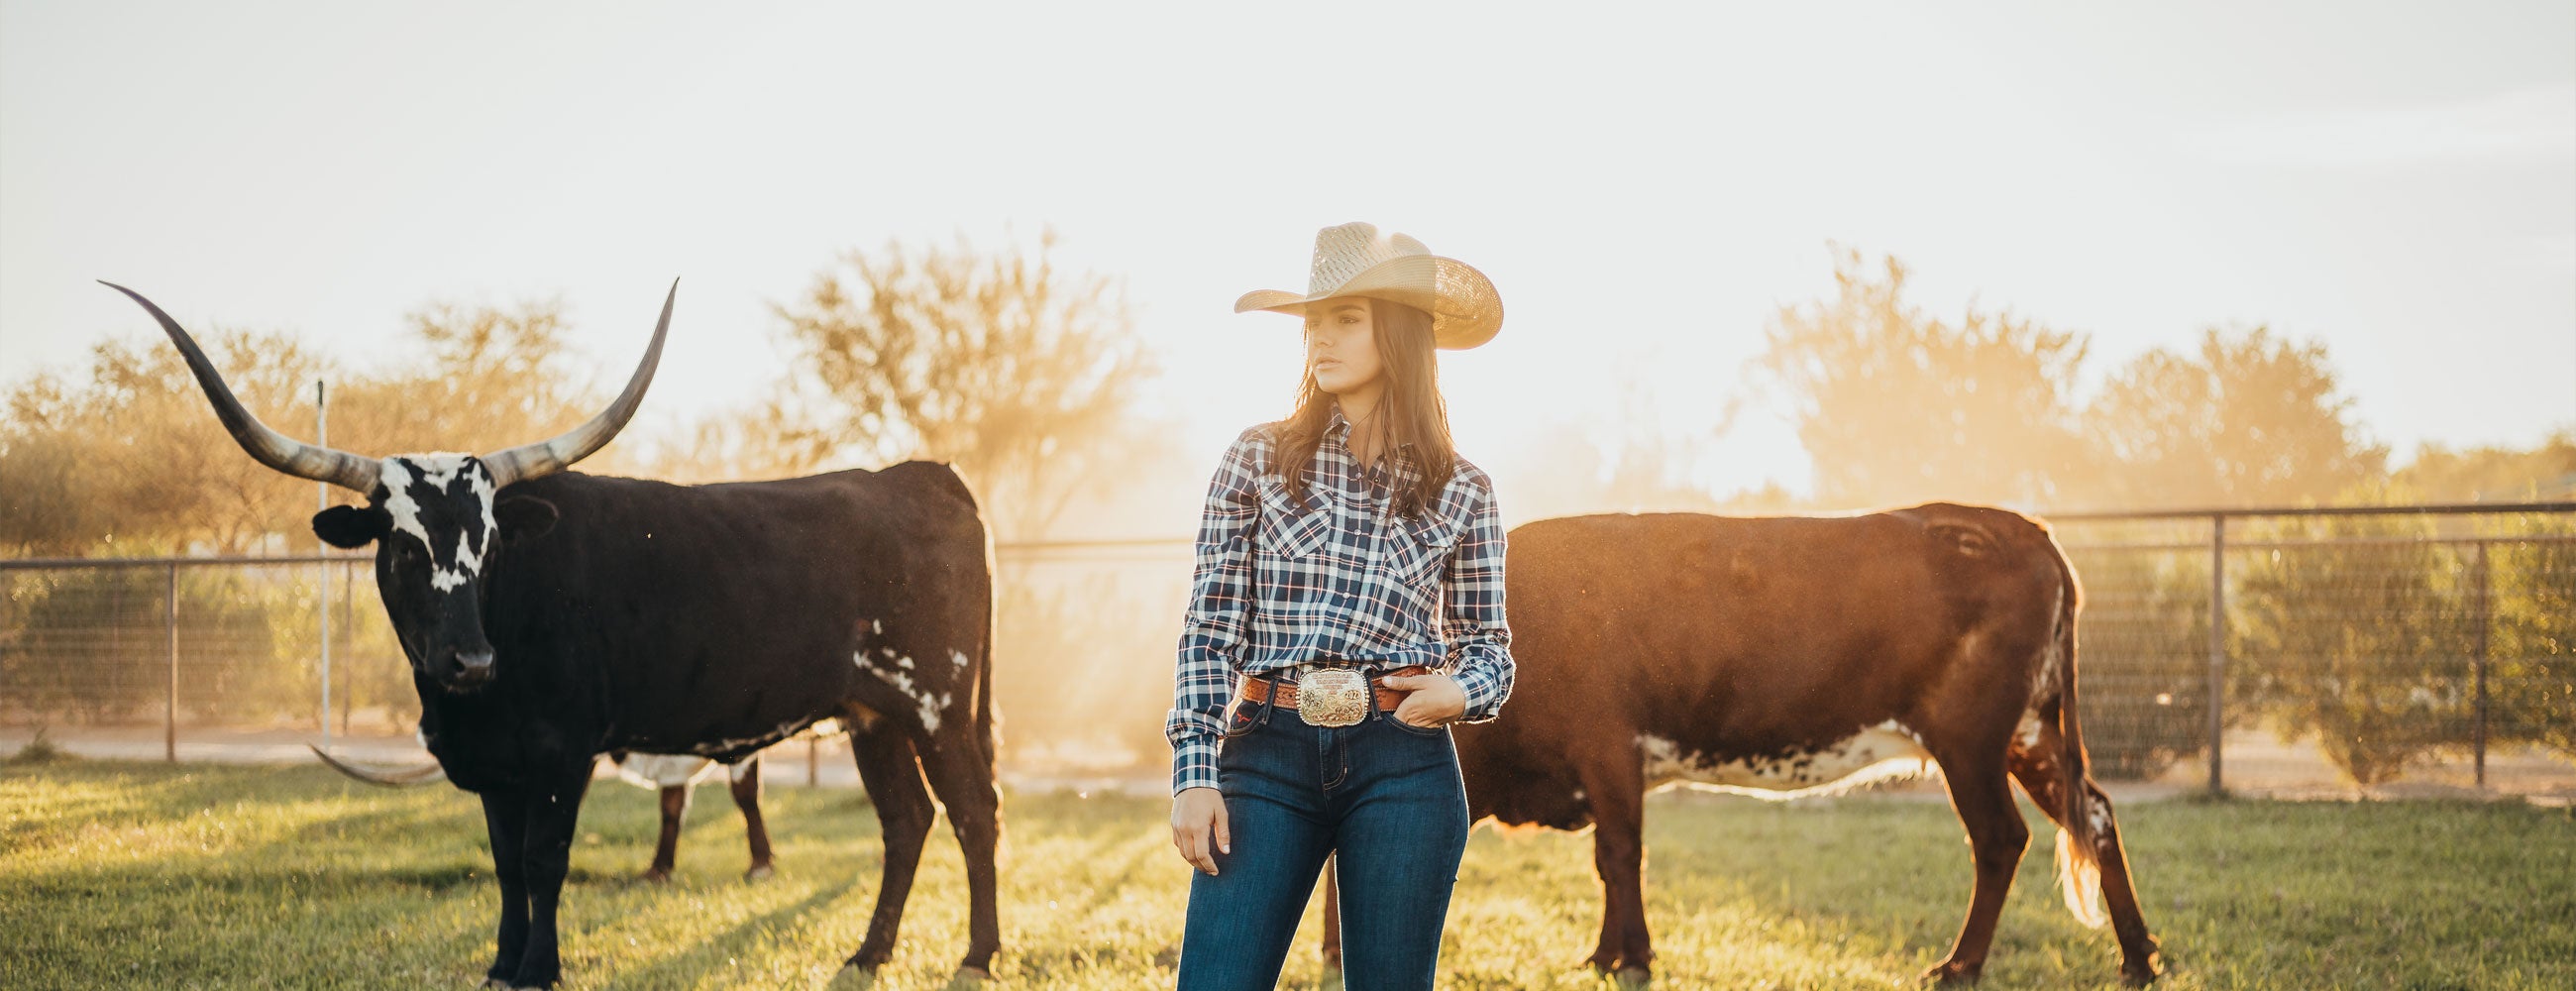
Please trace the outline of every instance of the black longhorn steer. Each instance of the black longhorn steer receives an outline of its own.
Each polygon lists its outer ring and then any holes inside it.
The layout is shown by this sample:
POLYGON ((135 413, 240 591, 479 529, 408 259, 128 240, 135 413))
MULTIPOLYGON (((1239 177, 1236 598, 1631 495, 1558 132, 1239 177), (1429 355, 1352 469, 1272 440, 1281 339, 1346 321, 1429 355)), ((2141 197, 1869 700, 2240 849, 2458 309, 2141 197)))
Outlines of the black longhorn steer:
POLYGON ((268 429, 243 408, 187 333, 148 299, 114 286, 145 307, 180 349, 224 424, 246 451, 274 469, 363 492, 366 503, 317 513, 314 531, 338 547, 376 546, 377 587, 415 676, 424 740, 452 783, 481 797, 502 895, 496 952, 486 984, 549 988, 560 978, 556 912, 580 805, 600 752, 693 754, 732 764, 824 717, 846 720, 862 779, 883 826, 883 880, 868 935, 840 976, 864 983, 888 958, 939 796, 965 853, 971 898, 969 943, 960 974, 985 977, 999 942, 994 861, 1000 826, 989 677, 992 595, 989 539, 971 492, 948 466, 922 462, 775 481, 689 486, 565 471, 609 441, 634 412, 657 364, 673 304, 667 297, 648 354, 611 408, 561 438, 486 455, 400 455, 377 460, 303 444, 268 429))

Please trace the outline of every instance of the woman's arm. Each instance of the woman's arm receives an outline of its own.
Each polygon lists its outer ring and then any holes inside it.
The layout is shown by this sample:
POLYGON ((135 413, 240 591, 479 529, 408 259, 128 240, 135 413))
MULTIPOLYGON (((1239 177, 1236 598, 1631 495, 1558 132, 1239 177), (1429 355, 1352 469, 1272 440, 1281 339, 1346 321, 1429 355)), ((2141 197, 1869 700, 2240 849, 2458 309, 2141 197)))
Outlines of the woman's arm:
POLYGON ((1173 794, 1189 788, 1216 786, 1216 744, 1222 729, 1223 710, 1233 690, 1233 655, 1243 645, 1245 622, 1251 606, 1251 543, 1258 505, 1257 484, 1266 436, 1256 427, 1239 436, 1227 451, 1211 481, 1196 544, 1192 590, 1178 647, 1173 707, 1168 714, 1165 733, 1173 748, 1173 794))
POLYGON ((1486 722, 1496 717, 1512 690, 1515 668, 1509 649, 1511 639, 1505 613, 1504 570, 1506 538, 1489 482, 1445 570, 1443 598, 1443 634, 1448 643, 1451 675, 1465 695, 1465 710, 1457 722, 1486 722))

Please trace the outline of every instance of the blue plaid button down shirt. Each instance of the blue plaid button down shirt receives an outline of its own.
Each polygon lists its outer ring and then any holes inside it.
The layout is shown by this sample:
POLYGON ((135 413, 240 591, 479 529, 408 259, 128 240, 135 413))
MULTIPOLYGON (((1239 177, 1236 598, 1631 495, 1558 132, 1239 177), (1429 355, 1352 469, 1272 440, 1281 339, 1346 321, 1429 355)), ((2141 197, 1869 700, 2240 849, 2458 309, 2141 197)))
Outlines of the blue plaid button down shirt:
POLYGON ((1174 700, 1165 732, 1173 748, 1173 791, 1217 784, 1216 758, 1225 708, 1239 674, 1263 674, 1322 659, 1352 659, 1372 672, 1418 664, 1449 673, 1466 695, 1462 723, 1494 719, 1513 686, 1504 598, 1505 539, 1488 476, 1461 458, 1447 487, 1413 519, 1391 517, 1393 496, 1419 476, 1410 444, 1388 453, 1375 471, 1361 469, 1347 446, 1348 425, 1337 409, 1308 469, 1308 493, 1302 503, 1292 498, 1273 463, 1275 447, 1268 426, 1249 428, 1232 443, 1212 479, 1196 544, 1194 574, 1184 629, 1179 640, 1174 700))

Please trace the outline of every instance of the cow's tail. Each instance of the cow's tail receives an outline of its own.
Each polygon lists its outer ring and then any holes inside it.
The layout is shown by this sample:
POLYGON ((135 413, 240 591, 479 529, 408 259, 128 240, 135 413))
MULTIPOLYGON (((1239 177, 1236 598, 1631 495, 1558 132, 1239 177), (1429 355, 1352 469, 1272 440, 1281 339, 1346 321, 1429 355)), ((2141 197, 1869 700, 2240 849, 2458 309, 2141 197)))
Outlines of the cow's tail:
POLYGON ((994 711, 992 680, 996 636, 993 579, 997 573, 994 543, 988 528, 978 526, 985 531, 985 569, 987 577, 981 647, 977 667, 975 730, 986 767, 994 766, 998 759, 998 717, 994 711))
POLYGON ((977 702, 975 716, 977 736, 984 753, 984 758, 989 764, 998 758, 998 719, 992 705, 992 677, 993 659, 992 636, 988 628, 985 644, 978 668, 977 702))
POLYGON ((2109 922, 2103 903, 2098 856, 2096 810, 2088 780, 2087 759, 2080 730, 2076 689, 2076 622, 2081 590, 2063 551, 2051 537, 2049 547, 2061 577, 2061 595, 2049 662, 2059 689, 2056 702, 2060 752, 2056 757, 2061 776, 2058 789, 2063 805, 2057 817, 2060 827, 2055 838, 2055 862, 2062 895, 2069 911, 2083 925, 2099 929, 2109 922))

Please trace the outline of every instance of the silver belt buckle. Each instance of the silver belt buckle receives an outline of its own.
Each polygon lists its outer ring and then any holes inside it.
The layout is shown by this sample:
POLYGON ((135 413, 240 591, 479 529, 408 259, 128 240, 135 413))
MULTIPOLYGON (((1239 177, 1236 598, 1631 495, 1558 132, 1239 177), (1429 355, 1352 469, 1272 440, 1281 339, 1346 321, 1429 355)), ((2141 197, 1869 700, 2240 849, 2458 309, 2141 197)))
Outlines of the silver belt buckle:
POLYGON ((1358 724, 1366 717, 1369 707, 1369 682, 1359 671, 1347 668, 1323 668, 1303 671, 1297 679, 1298 713, 1303 721, 1313 726, 1338 727, 1358 724))

